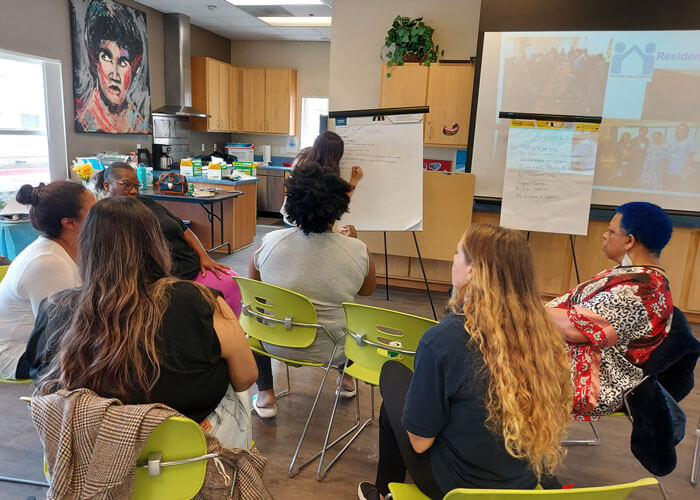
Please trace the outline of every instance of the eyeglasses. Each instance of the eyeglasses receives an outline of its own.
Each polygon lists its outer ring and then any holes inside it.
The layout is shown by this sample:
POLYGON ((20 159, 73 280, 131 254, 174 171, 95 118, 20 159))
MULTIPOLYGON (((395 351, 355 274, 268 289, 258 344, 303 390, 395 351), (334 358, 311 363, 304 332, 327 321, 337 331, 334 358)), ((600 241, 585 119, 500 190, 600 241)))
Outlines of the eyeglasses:
POLYGON ((119 184, 123 187, 126 192, 130 191, 133 189, 139 190, 142 184, 138 183, 130 183, 114 179, 116 180, 113 181, 119 184))

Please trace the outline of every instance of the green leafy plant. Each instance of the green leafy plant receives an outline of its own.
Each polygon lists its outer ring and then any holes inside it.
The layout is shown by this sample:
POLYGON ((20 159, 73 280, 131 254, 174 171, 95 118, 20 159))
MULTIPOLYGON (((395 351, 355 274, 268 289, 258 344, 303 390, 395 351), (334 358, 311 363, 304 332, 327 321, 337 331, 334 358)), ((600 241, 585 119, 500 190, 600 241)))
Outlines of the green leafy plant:
MULTIPOLYGON (((444 55, 444 50, 440 51, 439 45, 435 45, 432 39, 434 28, 424 23, 422 17, 414 19, 407 17, 397 16, 392 23, 392 27, 388 30, 385 40, 385 47, 390 49, 384 55, 389 69, 394 65, 402 66, 405 62, 419 62, 428 66, 433 62, 437 62, 438 55, 444 55)), ((387 72, 387 79, 391 76, 391 72, 387 72)))

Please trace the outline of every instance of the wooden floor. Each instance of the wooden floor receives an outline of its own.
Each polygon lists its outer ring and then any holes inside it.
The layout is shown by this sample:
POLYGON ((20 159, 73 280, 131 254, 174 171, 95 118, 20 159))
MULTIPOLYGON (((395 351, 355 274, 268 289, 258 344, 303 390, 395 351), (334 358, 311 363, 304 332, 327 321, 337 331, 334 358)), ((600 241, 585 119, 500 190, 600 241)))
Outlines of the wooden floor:
MULTIPOLYGON (((268 459, 264 480, 276 499, 306 498, 355 499, 357 484, 363 480, 373 481, 378 457, 376 423, 368 427, 320 483, 315 478, 315 469, 310 466, 293 479, 288 478, 287 469, 322 375, 321 370, 309 368, 291 368, 292 394, 279 400, 277 417, 266 422, 253 415, 254 437, 256 445, 268 459)), ((624 417, 606 417, 597 424, 601 437, 600 446, 570 448, 566 460, 557 475, 563 484, 573 483, 577 487, 604 485, 632 481, 650 475, 631 454, 629 446, 631 427, 624 417)), ((0 428, 0 475, 13 475, 41 479, 42 450, 24 405, 16 399, 31 392, 32 386, 0 384, 0 410, 3 424, 0 428)), ((700 486, 693 488, 689 482, 691 463, 695 439, 694 433, 700 419, 700 372, 696 372, 696 389, 681 403, 688 420, 686 436, 677 448, 678 464, 675 472, 661 479, 670 499, 700 500, 700 486)), ((390 301, 386 302, 384 287, 379 287, 372 297, 358 298, 359 302, 432 317, 431 308, 425 290, 390 289, 390 301)), ((320 401, 302 456, 309 456, 320 448, 329 416, 333 397, 334 375, 330 375, 320 401)), ((0 500, 25 499, 32 494, 42 499, 46 491, 40 488, 0 483, 0 500)), ((344 401, 339 407, 335 426, 336 434, 354 423, 355 401, 344 401)), ((221 259, 243 275, 247 274, 247 262, 254 248, 250 247, 238 253, 221 259)), ((638 489, 629 499, 662 499, 658 489, 638 489)), ((370 408, 368 386, 362 385, 360 389, 361 410, 367 416, 370 408)), ((586 425, 577 423, 571 426, 570 437, 587 437, 590 431, 586 425)), ((434 293, 439 318, 443 316, 448 296, 443 293, 434 293)), ((274 362, 276 389, 282 389, 285 382, 282 366, 274 362)), ((258 226, 258 236, 280 226, 258 226)), ((694 334, 700 338, 700 325, 694 325, 694 334)), ((377 391, 377 404, 381 400, 377 391)))

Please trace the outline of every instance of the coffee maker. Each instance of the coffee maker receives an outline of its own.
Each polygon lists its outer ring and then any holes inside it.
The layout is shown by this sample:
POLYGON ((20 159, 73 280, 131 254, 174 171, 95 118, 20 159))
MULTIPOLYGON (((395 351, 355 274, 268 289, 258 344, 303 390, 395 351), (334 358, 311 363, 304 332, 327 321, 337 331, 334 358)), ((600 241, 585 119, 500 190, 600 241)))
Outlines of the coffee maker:
POLYGON ((153 114, 153 169, 159 171, 167 171, 173 169, 178 170, 181 158, 193 156, 189 149, 190 136, 189 129, 189 118, 185 117, 153 114))

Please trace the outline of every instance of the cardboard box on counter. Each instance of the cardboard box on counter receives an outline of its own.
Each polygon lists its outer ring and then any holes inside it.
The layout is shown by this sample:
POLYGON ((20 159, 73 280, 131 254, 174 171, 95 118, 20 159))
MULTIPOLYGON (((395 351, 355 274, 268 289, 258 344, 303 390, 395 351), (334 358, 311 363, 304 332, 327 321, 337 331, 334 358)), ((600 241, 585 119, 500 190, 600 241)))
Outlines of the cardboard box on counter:
POLYGON ((202 176, 202 163, 200 159, 183 158, 180 163, 180 174, 186 176, 202 176))
POLYGON ((229 178, 229 171, 228 166, 224 163, 210 163, 207 171, 207 175, 208 179, 220 180, 229 178))
POLYGON ((238 161, 233 163, 233 169, 236 171, 240 171, 245 173, 251 176, 256 176, 256 169, 258 165, 256 162, 250 161, 238 161))

